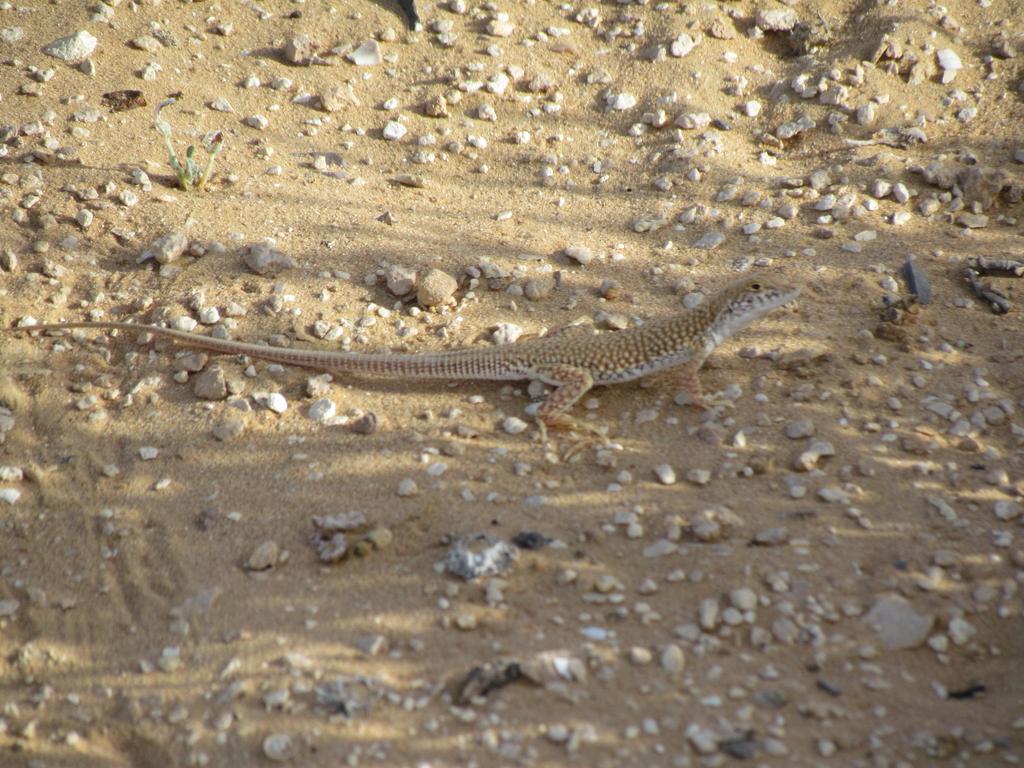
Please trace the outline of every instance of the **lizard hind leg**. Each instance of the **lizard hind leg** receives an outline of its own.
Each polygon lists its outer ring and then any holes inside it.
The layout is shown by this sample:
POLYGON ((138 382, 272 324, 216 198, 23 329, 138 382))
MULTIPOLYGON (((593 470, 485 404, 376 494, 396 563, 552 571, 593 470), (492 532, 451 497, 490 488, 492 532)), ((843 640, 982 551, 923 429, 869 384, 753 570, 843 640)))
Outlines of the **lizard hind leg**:
POLYGON ((574 425, 574 421, 567 412, 593 385, 593 377, 586 369, 564 364, 548 364, 534 367, 530 372, 532 378, 537 379, 556 388, 541 404, 536 413, 537 420, 554 429, 563 429, 574 425))
POLYGON ((593 386, 593 377, 586 369, 563 364, 537 365, 531 372, 532 377, 556 387, 538 409, 536 415, 542 442, 547 444, 547 429, 578 431, 588 432, 606 441, 606 436, 595 426, 580 422, 568 414, 568 410, 593 386))

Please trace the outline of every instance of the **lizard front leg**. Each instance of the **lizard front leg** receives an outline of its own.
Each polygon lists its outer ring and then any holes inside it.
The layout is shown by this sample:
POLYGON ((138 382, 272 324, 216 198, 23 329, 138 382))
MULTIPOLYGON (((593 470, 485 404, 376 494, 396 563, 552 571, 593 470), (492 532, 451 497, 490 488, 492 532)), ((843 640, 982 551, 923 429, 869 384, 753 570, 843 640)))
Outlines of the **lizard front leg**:
POLYGON ((688 396, 689 404, 702 410, 709 410, 714 407, 734 408, 734 403, 724 398, 716 397, 707 397, 703 394, 698 372, 698 368, 692 365, 684 365, 679 372, 679 379, 683 392, 688 396))

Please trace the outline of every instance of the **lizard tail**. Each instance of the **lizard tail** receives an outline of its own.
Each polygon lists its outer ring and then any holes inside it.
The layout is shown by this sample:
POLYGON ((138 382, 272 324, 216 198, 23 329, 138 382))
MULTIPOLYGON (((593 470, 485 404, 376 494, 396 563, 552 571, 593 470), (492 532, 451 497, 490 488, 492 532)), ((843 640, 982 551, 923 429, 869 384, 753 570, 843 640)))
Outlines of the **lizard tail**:
POLYGON ((64 330, 73 328, 96 329, 109 329, 150 334, 173 341, 185 347, 230 355, 245 355, 265 361, 321 370, 382 376, 395 375, 425 379, 491 378, 502 379, 522 378, 517 376, 502 375, 499 362, 486 353, 486 349, 458 350, 416 354, 368 353, 275 347, 219 338, 151 325, 106 321, 45 324, 6 329, 10 332, 31 332, 64 330))

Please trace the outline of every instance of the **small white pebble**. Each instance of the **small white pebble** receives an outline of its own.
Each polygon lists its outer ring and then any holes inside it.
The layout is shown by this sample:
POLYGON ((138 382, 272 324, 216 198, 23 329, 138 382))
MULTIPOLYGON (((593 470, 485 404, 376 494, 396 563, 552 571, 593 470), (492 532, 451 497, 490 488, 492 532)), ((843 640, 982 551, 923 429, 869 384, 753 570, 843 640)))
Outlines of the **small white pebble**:
POLYGON ((247 126, 259 130, 265 130, 269 125, 269 121, 265 116, 259 115, 253 115, 245 118, 242 122, 247 126))
POLYGON ((261 399, 266 408, 277 414, 283 414, 288 408, 288 402, 284 395, 277 392, 266 393, 266 395, 261 399))
POLYGON ((308 412, 309 418, 315 421, 323 423, 331 419, 336 415, 337 411, 336 405, 332 400, 325 398, 321 398, 314 402, 310 407, 308 412))
POLYGON ((511 435, 520 434, 528 428, 528 423, 517 417, 508 417, 502 421, 502 428, 506 433, 511 435))
POLYGON ((666 645, 661 654, 660 662, 663 669, 672 674, 682 672, 685 665, 685 657, 684 653, 680 647, 673 643, 666 645))
POLYGON ((399 140, 405 136, 408 130, 402 123, 395 121, 389 121, 383 130, 383 134, 384 138, 390 141, 395 141, 399 140))
POLYGON ((664 485, 670 485, 675 483, 677 478, 675 471, 669 464, 661 464, 654 467, 654 472, 659 482, 664 485))
POLYGON ((203 309, 199 313, 199 322, 205 325, 213 325, 219 322, 221 317, 219 310, 215 307, 208 307, 203 309))

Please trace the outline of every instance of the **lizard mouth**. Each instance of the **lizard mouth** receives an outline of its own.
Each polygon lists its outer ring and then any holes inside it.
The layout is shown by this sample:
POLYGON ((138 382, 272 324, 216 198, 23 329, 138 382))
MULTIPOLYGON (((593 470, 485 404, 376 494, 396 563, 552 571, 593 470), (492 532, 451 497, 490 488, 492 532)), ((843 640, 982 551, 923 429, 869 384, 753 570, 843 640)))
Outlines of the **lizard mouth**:
POLYGON ((786 286, 764 296, 765 300, 764 305, 764 310, 767 311, 788 304, 796 299, 801 291, 800 286, 786 286))
POLYGON ((794 301, 799 295, 802 289, 798 286, 788 286, 782 293, 780 297, 779 304, 784 305, 794 301))

